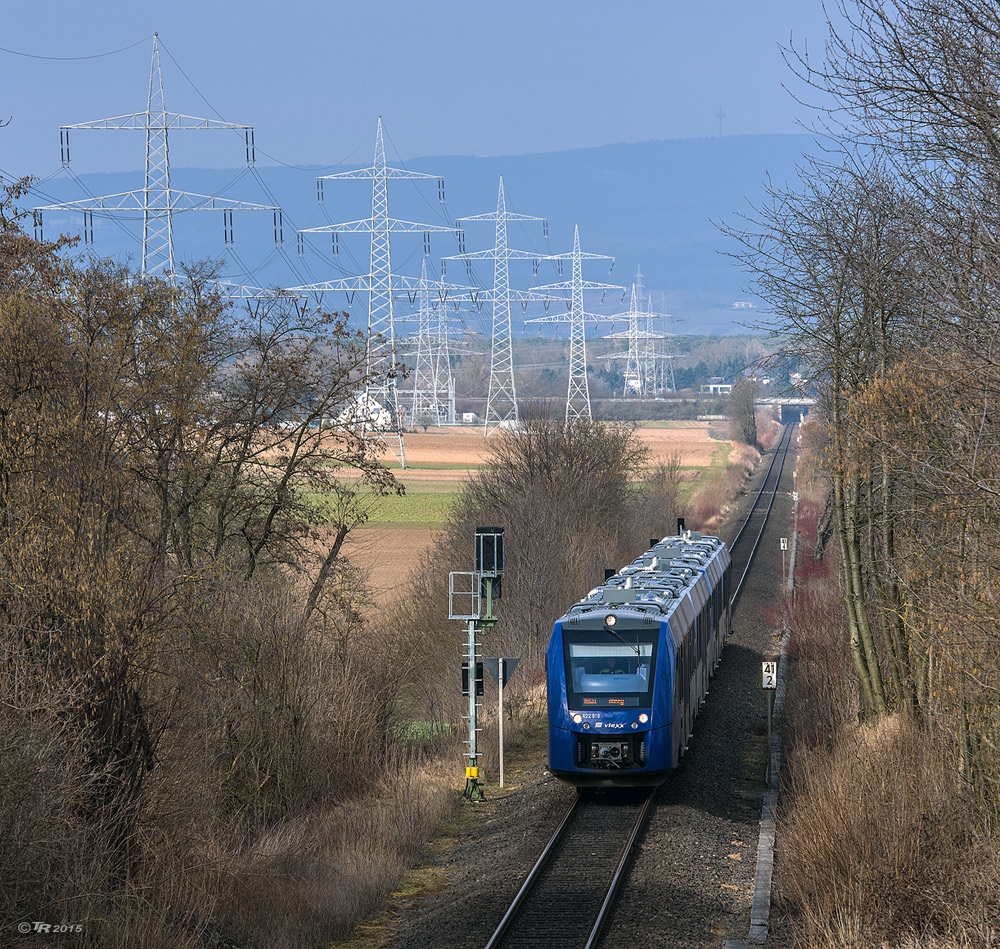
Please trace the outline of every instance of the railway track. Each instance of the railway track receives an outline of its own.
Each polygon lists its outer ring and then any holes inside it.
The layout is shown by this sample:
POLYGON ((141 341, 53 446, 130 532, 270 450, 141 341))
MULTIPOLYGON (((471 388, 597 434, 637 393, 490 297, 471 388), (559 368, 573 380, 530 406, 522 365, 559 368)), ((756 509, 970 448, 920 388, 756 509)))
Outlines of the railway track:
POLYGON ((794 425, 785 425, 773 452, 769 466, 746 519, 729 545, 733 564, 733 575, 738 578, 732 597, 733 607, 737 603, 755 555, 758 549, 774 503, 792 438, 794 425))
MULTIPOLYGON (((659 788, 630 791, 581 791, 561 820, 484 949, 510 949, 538 946, 547 949, 594 949, 598 944, 645 828, 653 812, 659 788)), ((729 547, 740 550, 739 560, 734 554, 734 574, 740 578, 732 596, 734 605, 742 589, 760 542, 777 493, 795 426, 787 425, 783 430, 750 511, 729 547)))
POLYGON ((537 946, 555 949, 566 947, 590 949, 596 946, 619 888, 625 877, 629 859, 652 811, 655 789, 645 789, 634 792, 613 792, 587 791, 579 794, 561 821, 485 949, 508 949, 537 946))

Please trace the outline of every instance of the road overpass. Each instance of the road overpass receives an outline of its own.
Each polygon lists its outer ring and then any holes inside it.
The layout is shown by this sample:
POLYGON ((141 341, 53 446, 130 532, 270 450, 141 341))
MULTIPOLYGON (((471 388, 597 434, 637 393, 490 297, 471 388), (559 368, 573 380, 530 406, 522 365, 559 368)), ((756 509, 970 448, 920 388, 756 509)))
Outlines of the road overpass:
POLYGON ((770 410, 778 420, 783 423, 796 422, 806 415, 817 402, 814 398, 802 396, 786 396, 784 397, 763 397, 755 400, 755 408, 763 410, 770 410))

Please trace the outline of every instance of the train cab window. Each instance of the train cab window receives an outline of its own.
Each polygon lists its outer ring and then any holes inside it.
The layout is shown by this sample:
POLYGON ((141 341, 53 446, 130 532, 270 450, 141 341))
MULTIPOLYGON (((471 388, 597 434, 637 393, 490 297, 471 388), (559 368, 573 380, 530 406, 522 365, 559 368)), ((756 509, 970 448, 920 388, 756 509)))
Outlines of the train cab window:
POLYGON ((568 703, 570 709, 651 707, 658 635, 649 629, 642 631, 619 629, 618 634, 626 643, 613 638, 601 630, 568 631, 563 629, 568 703))

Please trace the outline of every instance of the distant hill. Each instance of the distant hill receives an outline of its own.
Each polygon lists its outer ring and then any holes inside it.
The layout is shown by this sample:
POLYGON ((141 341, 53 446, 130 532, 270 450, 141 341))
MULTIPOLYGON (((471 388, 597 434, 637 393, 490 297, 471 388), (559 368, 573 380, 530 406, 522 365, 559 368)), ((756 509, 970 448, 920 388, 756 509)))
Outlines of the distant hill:
MULTIPOLYGON (((638 264, 646 287, 679 320, 673 330, 687 334, 744 332, 738 322, 754 318, 752 310, 733 308, 734 302, 751 300, 743 290, 748 279, 724 252, 732 247, 712 223, 723 219, 733 222, 757 196, 766 173, 778 184, 792 180, 800 154, 812 144, 808 135, 754 135, 701 139, 668 140, 505 157, 436 156, 409 160, 406 167, 446 177, 446 212, 458 217, 495 209, 498 177, 503 174, 510 210, 548 218, 549 242, 543 241, 541 224, 510 224, 510 245, 542 253, 570 251, 574 224, 580 225, 582 248, 618 258, 611 278, 600 261, 584 268, 588 278, 629 285, 638 264)), ((216 170, 172 168, 173 187, 263 204, 279 203, 284 209, 284 245, 275 250, 271 213, 235 214, 236 239, 224 269, 231 278, 260 284, 288 286, 327 279, 368 266, 368 248, 362 235, 341 236, 339 260, 333 261, 329 235, 309 235, 304 256, 298 256, 295 229, 370 216, 371 185, 365 181, 325 182, 323 205, 318 204, 314 172, 259 164, 252 175, 247 169, 216 170)), ((175 216, 175 246, 181 260, 226 255, 221 212, 197 212, 175 216)), ((399 218, 439 224, 445 221, 435 182, 390 184, 390 213, 399 218)), ((95 215, 95 252, 140 256, 141 219, 116 224, 95 215)), ((81 183, 94 194, 109 194, 142 187, 141 173, 81 175, 81 183)), ((394 238, 393 269, 418 275, 424 246, 420 234, 394 238)), ((62 176, 41 186, 52 201, 78 200, 86 195, 77 182, 62 176)), ((466 248, 472 250, 492 245, 492 224, 466 224, 466 248)), ((46 235, 80 228, 79 217, 51 211, 45 218, 46 235)), ((433 234, 431 244, 434 273, 439 274, 438 257, 458 252, 450 234, 433 234)), ((525 287, 532 282, 531 262, 512 266, 512 285, 525 287)), ((448 277, 459 283, 466 278, 461 261, 448 264, 448 277)), ((536 284, 559 280, 551 265, 541 265, 536 284)), ((480 263, 475 270, 484 285, 492 282, 491 265, 480 263)), ((348 308, 343 294, 323 301, 331 307, 348 308)), ((620 297, 609 294, 602 309, 617 311, 620 297)), ((469 318, 474 329, 488 329, 484 319, 469 318)), ((352 308, 362 317, 356 297, 352 308)))

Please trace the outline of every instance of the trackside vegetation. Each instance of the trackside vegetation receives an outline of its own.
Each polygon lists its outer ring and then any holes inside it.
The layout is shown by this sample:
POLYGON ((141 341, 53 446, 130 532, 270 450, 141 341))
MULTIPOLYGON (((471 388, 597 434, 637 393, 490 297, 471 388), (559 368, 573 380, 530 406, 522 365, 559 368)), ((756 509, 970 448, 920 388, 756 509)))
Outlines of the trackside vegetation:
MULTIPOLYGON (((340 931, 380 885, 361 873, 332 898, 327 881, 358 858, 333 811, 360 828, 366 818, 356 796, 402 768, 406 747, 388 740, 395 699, 407 670, 404 642, 373 627, 361 638, 351 603, 357 581, 341 559, 344 540, 381 498, 399 491, 394 477, 350 430, 320 429, 318 419, 339 417, 367 379, 364 339, 347 329, 344 315, 299 310, 281 298, 239 315, 212 289, 211 271, 195 267, 174 284, 141 280, 115 263, 74 257, 70 240, 40 244, 23 233, 15 203, 24 181, 0 197, 0 756, 0 909, 9 945, 19 923, 72 924, 75 944, 96 947, 213 945, 222 935, 260 945, 316 944, 340 931), (336 476, 346 466, 358 474, 350 484, 336 476), (311 895, 299 884, 303 876, 319 882, 311 895), (300 855, 297 867, 283 861, 287 849, 300 855), (301 905, 282 897, 291 890, 302 895, 301 905)), ((396 874, 437 813, 426 781, 407 797, 413 814, 397 837, 385 873, 396 874)))
POLYGON ((1000 87, 1000 8, 984 0, 844 0, 836 5, 824 56, 790 47, 786 56, 804 91, 828 105, 817 121, 828 141, 819 158, 807 158, 798 185, 774 188, 733 233, 743 244, 742 260, 772 313, 766 327, 785 339, 785 356, 806 366, 821 409, 809 436, 808 475, 798 483, 814 492, 814 558, 824 566, 797 595, 789 619, 794 637, 791 792, 779 872, 796 944, 809 947, 993 946, 1000 928, 1000 560, 1000 365, 998 359, 1000 132, 996 104, 1000 87))

